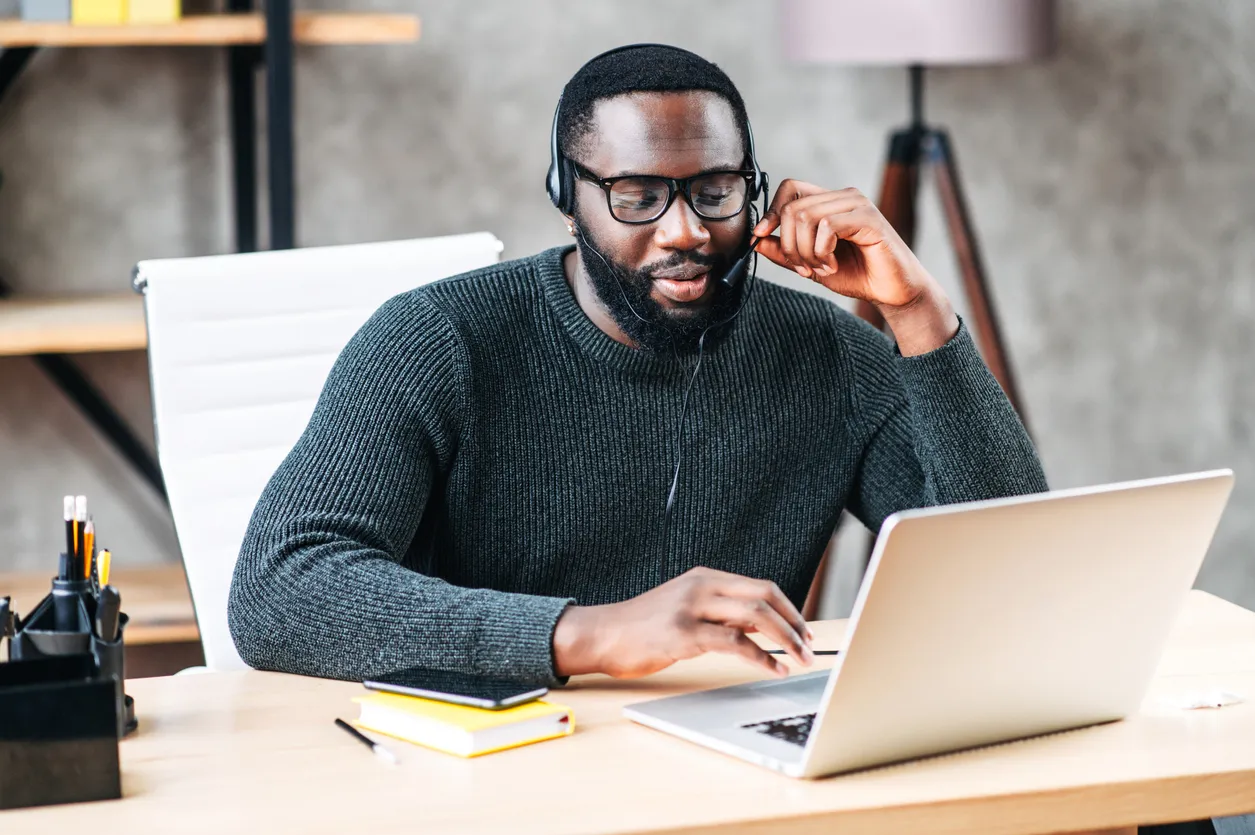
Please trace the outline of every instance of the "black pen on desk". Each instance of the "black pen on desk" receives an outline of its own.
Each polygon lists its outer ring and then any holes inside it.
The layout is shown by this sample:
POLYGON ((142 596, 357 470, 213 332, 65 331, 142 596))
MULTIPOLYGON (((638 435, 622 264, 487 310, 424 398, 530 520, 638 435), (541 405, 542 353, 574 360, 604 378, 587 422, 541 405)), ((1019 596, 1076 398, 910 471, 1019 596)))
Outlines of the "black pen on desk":
POLYGON ((398 761, 394 753, 369 738, 343 719, 335 718, 335 724, 343 729, 363 744, 370 748, 378 758, 390 764, 396 765, 398 761))
MULTIPOLYGON (((816 656, 834 656, 840 654, 840 650, 812 650, 812 653, 816 656)), ((781 649, 768 649, 765 651, 771 654, 786 654, 786 651, 781 649)))
POLYGON ((101 589, 97 603, 96 618, 96 629, 98 637, 103 641, 108 642, 116 641, 120 616, 120 595, 112 586, 106 585, 101 589))

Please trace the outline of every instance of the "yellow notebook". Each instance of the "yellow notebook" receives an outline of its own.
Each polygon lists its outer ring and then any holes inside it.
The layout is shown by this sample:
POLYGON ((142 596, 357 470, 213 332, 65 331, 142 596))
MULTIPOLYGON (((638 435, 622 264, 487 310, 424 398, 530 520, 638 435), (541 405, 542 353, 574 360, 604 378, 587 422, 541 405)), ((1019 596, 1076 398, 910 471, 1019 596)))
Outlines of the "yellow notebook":
POLYGON ((361 706, 358 727, 463 757, 472 757, 567 735, 573 732, 573 715, 567 707, 543 701, 535 701, 502 710, 490 710, 463 706, 409 696, 378 692, 353 699, 361 706))

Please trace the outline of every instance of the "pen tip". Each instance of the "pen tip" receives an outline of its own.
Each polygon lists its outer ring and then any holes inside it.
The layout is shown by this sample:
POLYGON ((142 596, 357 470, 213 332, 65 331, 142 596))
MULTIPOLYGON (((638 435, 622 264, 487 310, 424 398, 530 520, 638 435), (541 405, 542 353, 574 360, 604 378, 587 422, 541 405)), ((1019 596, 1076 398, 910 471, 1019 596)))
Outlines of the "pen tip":
POLYGON ((397 765, 398 761, 394 753, 388 749, 376 744, 373 748, 375 754, 379 759, 392 765, 397 765))

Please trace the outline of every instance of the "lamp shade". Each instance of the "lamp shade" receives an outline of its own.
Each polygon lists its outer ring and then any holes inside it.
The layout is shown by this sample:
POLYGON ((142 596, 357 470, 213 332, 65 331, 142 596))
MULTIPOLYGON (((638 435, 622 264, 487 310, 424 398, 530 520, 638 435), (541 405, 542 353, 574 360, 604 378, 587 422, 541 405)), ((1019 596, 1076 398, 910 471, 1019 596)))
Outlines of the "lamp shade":
POLYGON ((896 65, 985 64, 1015 63, 1046 57, 1053 49, 1055 38, 1054 0, 779 0, 784 51, 795 61, 837 64, 892 64, 896 65))

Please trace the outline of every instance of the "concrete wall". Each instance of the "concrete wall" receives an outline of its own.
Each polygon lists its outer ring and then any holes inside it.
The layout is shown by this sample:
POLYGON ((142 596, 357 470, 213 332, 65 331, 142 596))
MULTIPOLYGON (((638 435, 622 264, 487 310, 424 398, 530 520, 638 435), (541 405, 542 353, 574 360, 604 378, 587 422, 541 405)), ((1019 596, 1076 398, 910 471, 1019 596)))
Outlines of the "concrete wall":
MULTIPOLYGON (((1255 295, 1252 291, 1255 109, 1255 6, 1239 0, 1188 3, 1140 0, 1061 2, 1061 53, 1041 66, 943 70, 930 75, 929 114, 953 130, 1032 425, 1053 484, 1067 486, 1228 465, 1241 480, 1199 583, 1223 596, 1255 608, 1255 376, 1250 371, 1255 295)), ((464 3, 392 0, 386 8, 420 13, 425 35, 417 46, 311 48, 300 51, 297 112, 301 243, 326 244, 489 229, 507 242, 506 257, 523 255, 567 239, 541 188, 553 104, 563 81, 591 54, 621 42, 662 39, 692 48, 725 66, 747 98, 764 166, 776 181, 789 175, 836 187, 875 188, 885 132, 905 116, 905 82, 902 70, 789 67, 775 41, 774 4, 739 0, 464 3)), ((0 108, 0 273, 27 293, 72 293, 123 287, 138 258, 226 252, 231 248, 223 57, 215 50, 53 50, 40 55, 0 108)), ((59 540, 59 497, 66 492, 88 492, 105 541, 127 562, 174 559, 177 546, 163 509, 25 359, 0 360, 0 568, 50 568, 59 540)), ((150 430, 143 354, 85 356, 81 366, 109 391, 136 426, 150 430)), ((954 278, 935 211, 924 216, 922 256, 947 282, 954 278)))

